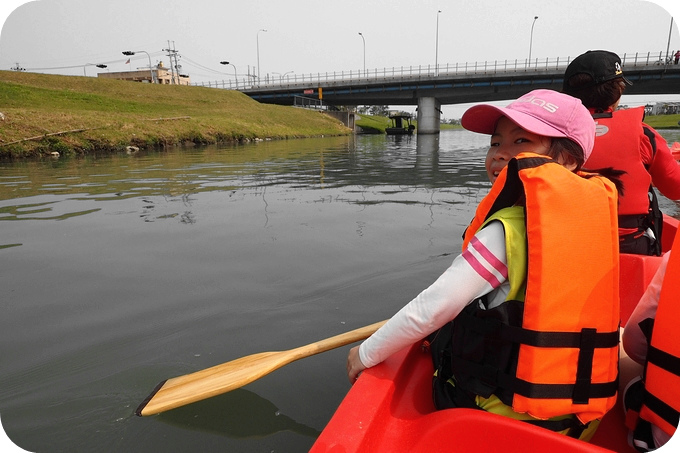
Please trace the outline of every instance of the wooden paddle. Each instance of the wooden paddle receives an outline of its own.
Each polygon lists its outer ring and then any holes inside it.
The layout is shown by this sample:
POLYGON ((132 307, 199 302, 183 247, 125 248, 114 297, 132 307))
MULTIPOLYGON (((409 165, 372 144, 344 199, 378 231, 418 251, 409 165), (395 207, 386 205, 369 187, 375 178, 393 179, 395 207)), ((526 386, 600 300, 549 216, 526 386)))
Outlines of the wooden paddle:
POLYGON ((290 350, 258 353, 244 357, 193 373, 169 379, 160 383, 135 411, 135 415, 142 416, 154 415, 175 408, 234 390, 258 379, 294 361, 334 349, 367 338, 387 321, 382 321, 377 323, 334 336, 317 342, 290 350))

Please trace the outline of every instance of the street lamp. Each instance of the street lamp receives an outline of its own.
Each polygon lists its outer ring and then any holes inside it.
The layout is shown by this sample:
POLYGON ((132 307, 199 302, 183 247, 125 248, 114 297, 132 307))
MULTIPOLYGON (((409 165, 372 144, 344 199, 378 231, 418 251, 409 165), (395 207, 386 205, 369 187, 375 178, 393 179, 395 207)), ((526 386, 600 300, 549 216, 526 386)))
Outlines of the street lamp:
POLYGON ((435 75, 438 75, 438 52, 439 24, 439 14, 443 11, 439 10, 438 10, 437 14, 436 27, 436 46, 435 67, 435 75))
POLYGON ((259 29, 256 35, 257 53, 257 70, 258 82, 260 79, 260 68, 259 49, 259 32, 267 32, 267 30, 265 29, 259 29))
POLYGON ((669 52, 670 45, 673 27, 673 17, 671 17, 670 27, 666 53, 666 64, 669 64, 670 61, 669 52))
POLYGON ((283 79, 289 74, 293 73, 295 71, 289 71, 282 74, 277 72, 272 72, 273 75, 279 75, 279 80, 281 85, 283 83, 283 79))
POLYGON ((361 36, 363 43, 363 67, 365 75, 366 73, 366 65, 365 61, 366 57, 365 44, 365 39, 362 33, 361 32, 357 33, 361 36))
POLYGON ((123 51, 122 54, 127 56, 131 56, 136 54, 137 53, 145 53, 147 56, 149 60, 149 66, 151 78, 151 83, 157 83, 156 80, 153 70, 150 56, 148 52, 140 50, 136 51, 123 51))
POLYGON ((87 63, 84 65, 83 66, 84 76, 87 76, 86 71, 86 67, 89 66, 95 66, 102 69, 107 68, 107 65, 103 64, 99 64, 87 63))
POLYGON ((531 64, 532 43, 533 41, 533 32, 535 23, 538 18, 538 16, 535 16, 533 21, 532 24, 531 30, 530 41, 529 54, 528 61, 529 67, 531 64))
POLYGON ((236 67, 228 61, 220 61, 220 64, 225 65, 229 65, 233 66, 236 85, 236 89, 238 90, 238 86, 237 71, 236 67))

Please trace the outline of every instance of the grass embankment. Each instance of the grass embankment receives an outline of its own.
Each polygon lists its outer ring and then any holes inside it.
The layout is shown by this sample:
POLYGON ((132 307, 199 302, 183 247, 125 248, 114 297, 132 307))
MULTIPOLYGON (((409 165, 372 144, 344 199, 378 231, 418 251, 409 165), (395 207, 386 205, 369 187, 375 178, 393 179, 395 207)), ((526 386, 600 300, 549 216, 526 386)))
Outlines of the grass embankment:
POLYGON ((679 121, 680 123, 680 114, 672 114, 670 115, 651 115, 645 116, 644 122, 655 129, 680 129, 679 121))
POLYGON ((142 149, 191 144, 209 144, 264 139, 279 139, 348 134, 352 132, 338 121, 318 112, 291 107, 263 104, 258 103, 240 92, 201 87, 169 85, 155 85, 86 77, 66 76, 0 71, 0 111, 4 116, 0 121, 0 159, 47 155, 55 151, 61 154, 82 154, 94 152, 121 152, 131 145, 142 149))
POLYGON ((359 114, 355 122, 356 126, 361 128, 364 133, 373 134, 385 134, 385 129, 390 126, 390 119, 386 117, 382 116, 375 116, 369 115, 359 114))

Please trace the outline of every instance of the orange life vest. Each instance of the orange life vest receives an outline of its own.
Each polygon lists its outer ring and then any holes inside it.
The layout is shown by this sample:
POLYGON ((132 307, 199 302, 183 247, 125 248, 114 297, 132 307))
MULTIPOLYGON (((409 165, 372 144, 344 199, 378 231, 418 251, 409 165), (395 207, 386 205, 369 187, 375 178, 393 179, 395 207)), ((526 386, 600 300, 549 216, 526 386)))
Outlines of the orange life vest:
MULTIPOLYGON (((524 194, 528 249, 526 291, 524 301, 506 301, 501 306, 509 306, 508 310, 520 310, 519 324, 492 321, 494 332, 489 334, 488 325, 480 326, 479 337, 495 336, 491 346, 482 353, 475 351, 454 359, 455 367, 486 385, 490 383, 491 392, 516 411, 541 419, 574 413, 583 424, 602 417, 615 403, 618 385, 619 269, 617 224, 617 194, 614 185, 607 178, 570 172, 549 157, 521 152, 500 174, 489 193, 482 201, 464 237, 464 248, 487 217, 503 207, 514 205, 524 194), (500 369, 492 370, 487 361, 498 346, 498 341, 514 344, 514 357, 500 369)), ((480 307, 477 313, 466 313, 461 325, 478 323, 480 317, 489 318, 480 307)), ((477 388, 476 382, 472 382, 470 388, 477 388)))
POLYGON ((645 389, 640 417, 660 427, 669 435, 673 435, 679 423, 680 399, 680 338, 677 323, 680 318, 680 235, 676 235, 665 273, 653 327, 651 339, 648 349, 644 380, 645 389))

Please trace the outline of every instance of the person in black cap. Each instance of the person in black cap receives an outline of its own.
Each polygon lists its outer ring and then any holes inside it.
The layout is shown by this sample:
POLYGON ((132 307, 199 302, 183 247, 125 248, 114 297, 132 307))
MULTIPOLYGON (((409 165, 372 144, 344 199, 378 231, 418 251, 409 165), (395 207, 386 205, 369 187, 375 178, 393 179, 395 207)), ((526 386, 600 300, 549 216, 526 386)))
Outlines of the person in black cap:
POLYGON ((658 132, 644 123, 644 107, 617 110, 620 99, 626 88, 633 83, 624 76, 621 60, 615 53, 603 50, 591 50, 575 58, 567 67, 563 81, 563 92, 581 100, 591 113, 596 123, 596 137, 593 152, 583 167, 587 169, 610 167, 627 172, 621 177, 625 190, 619 201, 619 226, 620 252, 647 255, 661 255, 661 234, 662 216, 652 184, 666 197, 673 200, 680 200, 680 166, 673 157, 666 141, 658 132))

